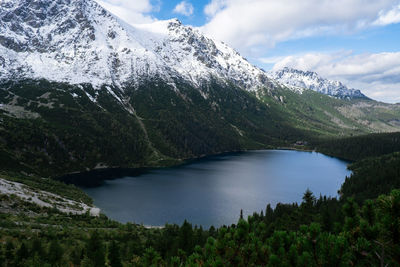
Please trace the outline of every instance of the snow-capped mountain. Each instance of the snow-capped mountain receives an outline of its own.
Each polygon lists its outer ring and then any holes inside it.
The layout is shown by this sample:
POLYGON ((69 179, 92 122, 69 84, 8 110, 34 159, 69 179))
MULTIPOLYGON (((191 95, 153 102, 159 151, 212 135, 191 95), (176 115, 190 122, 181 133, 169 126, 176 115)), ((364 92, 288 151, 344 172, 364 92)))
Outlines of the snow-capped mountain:
POLYGON ((269 77, 286 86, 296 91, 301 92, 306 89, 314 90, 314 91, 339 98, 367 98, 360 90, 350 89, 340 82, 330 80, 320 77, 317 73, 309 71, 304 71, 286 67, 281 70, 276 71, 272 71, 268 73, 269 77))
MULTIPOLYGON (((295 141, 322 134, 338 136, 383 131, 398 131, 399 107, 370 102, 362 103, 325 98, 315 103, 308 98, 284 89, 264 71, 254 66, 229 47, 204 35, 197 29, 183 25, 177 20, 159 21, 145 25, 128 25, 91 0, 0 0, 0 144, 6 161, 18 171, 28 169, 37 174, 58 177, 67 173, 109 167, 133 168, 163 166, 186 159, 224 152, 275 146, 284 146, 295 141), (256 92, 250 94, 244 90, 256 92)), ((304 82, 291 88, 307 87, 305 81, 314 81, 314 87, 321 92, 336 95, 362 95, 357 91, 352 91, 338 85, 322 90, 325 80, 320 80, 313 74, 298 73, 283 80, 284 75, 276 76, 279 81, 290 85, 296 78, 304 82)))
POLYGON ((196 29, 182 24, 176 19, 155 22, 151 24, 130 26, 111 14, 93 0, 2 0, 0 4, 0 79, 43 78, 51 81, 66 82, 71 84, 90 83, 97 87, 103 84, 115 85, 121 87, 125 85, 136 85, 145 79, 160 78, 171 84, 176 79, 182 79, 196 86, 213 77, 225 82, 232 82, 249 90, 254 90, 259 87, 272 84, 263 71, 249 63, 234 50, 221 42, 215 41, 205 36, 196 29))

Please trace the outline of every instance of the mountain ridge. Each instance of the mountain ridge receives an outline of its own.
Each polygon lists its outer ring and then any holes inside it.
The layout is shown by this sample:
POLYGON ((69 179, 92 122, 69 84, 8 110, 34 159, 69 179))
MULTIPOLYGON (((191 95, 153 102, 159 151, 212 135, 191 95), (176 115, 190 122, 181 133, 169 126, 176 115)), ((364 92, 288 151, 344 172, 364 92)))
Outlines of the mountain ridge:
POLYGON ((268 72, 269 77, 289 88, 300 93, 304 92, 304 89, 308 89, 324 94, 339 98, 346 99, 351 99, 355 98, 362 99, 368 99, 360 90, 350 89, 339 81, 335 81, 320 77, 316 72, 308 71, 304 71, 287 67, 285 67, 282 69, 268 72))
POLYGON ((189 26, 184 26, 177 20, 157 21, 151 24, 139 25, 128 25, 91 0, 61 0, 55 1, 43 0, 38 1, 22 0, 16 2, 8 2, 0 3, 0 45, 1 62, 7 67, 0 77, 4 79, 17 77, 28 78, 43 78, 53 81, 75 84, 90 83, 98 87, 104 84, 122 86, 141 84, 141 80, 158 77, 172 84, 175 78, 182 79, 198 87, 204 80, 208 81, 213 77, 234 82, 247 89, 254 89, 258 86, 273 85, 263 71, 249 63, 234 50, 222 43, 206 37, 197 30, 189 26))

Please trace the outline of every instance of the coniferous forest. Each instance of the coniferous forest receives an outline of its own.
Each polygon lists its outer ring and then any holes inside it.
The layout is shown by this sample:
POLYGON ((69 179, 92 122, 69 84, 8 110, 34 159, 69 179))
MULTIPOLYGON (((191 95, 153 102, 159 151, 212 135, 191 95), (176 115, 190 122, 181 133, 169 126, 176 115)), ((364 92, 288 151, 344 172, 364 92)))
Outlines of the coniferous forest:
MULTIPOLYGON (((129 223, 123 224, 110 220, 103 215, 94 218, 88 214, 80 215, 67 215, 55 209, 39 207, 2 194, 2 202, 6 201, 21 211, 12 215, 2 214, 0 220, 1 244, 0 257, 2 266, 254 266, 396 266, 400 264, 400 191, 394 188, 399 188, 400 174, 400 153, 393 154, 363 160, 350 165, 353 173, 342 186, 339 199, 313 195, 311 191, 304 192, 303 201, 298 204, 278 204, 274 209, 269 205, 263 210, 244 219, 239 213, 237 224, 215 228, 204 229, 186 221, 181 225, 166 225, 161 228, 147 228, 143 226, 129 223)), ((72 194, 72 186, 69 195, 78 199, 82 196, 72 194)))

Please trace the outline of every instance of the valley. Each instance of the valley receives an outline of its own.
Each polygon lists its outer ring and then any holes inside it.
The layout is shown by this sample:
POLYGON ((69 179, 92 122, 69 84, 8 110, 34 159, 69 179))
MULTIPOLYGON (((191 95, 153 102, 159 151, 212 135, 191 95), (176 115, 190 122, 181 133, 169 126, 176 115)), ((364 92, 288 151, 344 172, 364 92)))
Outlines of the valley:
POLYGON ((315 72, 286 67, 279 70, 265 71, 250 62, 227 44, 202 32, 202 28, 185 25, 178 19, 160 20, 142 24, 126 23, 94 0, 0 0, 0 266, 289 266, 394 266, 400 264, 399 164, 400 138, 400 105, 380 102, 366 96, 362 90, 353 89, 341 82, 324 78, 315 72), (96 207, 98 192, 102 193, 103 206, 120 213, 109 218, 96 207), (149 216, 147 221, 126 213, 133 207, 149 216), (108 186, 83 190, 71 184, 108 186), (172 217, 162 216, 171 206, 177 210, 172 217), (315 152, 281 151, 277 148, 315 152), (107 189, 119 185, 121 192, 107 189), (167 206, 152 206, 158 200, 167 206), (233 155, 245 155, 238 162, 233 155), (344 168, 349 160, 351 173, 344 168), (134 191, 137 198, 126 197, 134 191), (132 178, 103 181, 127 176, 132 178), (205 164, 210 157, 217 160, 205 164))

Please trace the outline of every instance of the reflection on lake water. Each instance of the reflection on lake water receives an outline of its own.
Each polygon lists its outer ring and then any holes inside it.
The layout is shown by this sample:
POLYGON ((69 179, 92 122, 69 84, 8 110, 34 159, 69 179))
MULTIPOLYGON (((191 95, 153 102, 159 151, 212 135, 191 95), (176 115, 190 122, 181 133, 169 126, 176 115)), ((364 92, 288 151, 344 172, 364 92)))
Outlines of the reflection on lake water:
POLYGON ((227 225, 237 222, 241 208, 245 216, 263 210, 269 202, 273 207, 279 202, 285 203, 300 202, 307 187, 318 197, 320 194, 330 196, 337 196, 337 192, 344 180, 350 173, 347 169, 347 162, 318 153, 281 150, 263 150, 238 153, 210 157, 177 167, 152 170, 136 177, 125 177, 121 179, 105 181, 102 186, 84 189, 94 200, 95 205, 101 208, 107 216, 121 222, 129 222, 142 223, 146 225, 163 225, 167 223, 175 223, 180 224, 186 219, 192 223, 205 227, 227 225))

